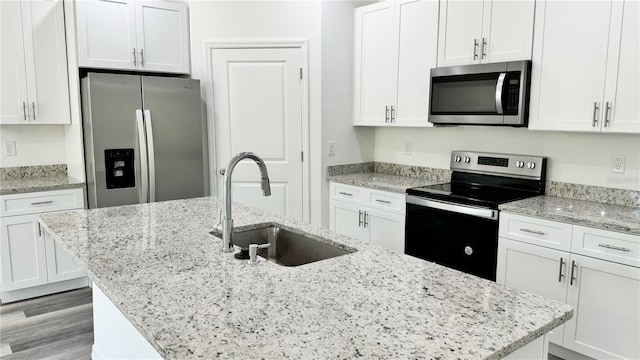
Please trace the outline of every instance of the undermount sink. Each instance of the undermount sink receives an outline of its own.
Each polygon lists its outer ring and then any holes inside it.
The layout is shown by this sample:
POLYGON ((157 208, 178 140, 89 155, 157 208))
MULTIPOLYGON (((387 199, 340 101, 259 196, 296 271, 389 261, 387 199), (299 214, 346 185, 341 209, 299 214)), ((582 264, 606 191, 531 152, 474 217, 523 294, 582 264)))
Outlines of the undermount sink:
POLYGON ((328 243, 275 226, 264 228, 237 232, 233 233, 233 244, 243 249, 248 249, 250 244, 271 244, 267 249, 258 249, 257 254, 263 258, 283 266, 297 266, 344 255, 355 252, 355 249, 347 249, 339 248, 328 243))

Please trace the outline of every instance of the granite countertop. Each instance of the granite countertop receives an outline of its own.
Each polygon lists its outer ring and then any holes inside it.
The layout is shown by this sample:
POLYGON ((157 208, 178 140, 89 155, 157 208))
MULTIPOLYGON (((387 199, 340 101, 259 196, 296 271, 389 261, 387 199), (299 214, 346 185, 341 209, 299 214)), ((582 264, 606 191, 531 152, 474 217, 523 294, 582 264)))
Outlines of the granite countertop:
POLYGON ((412 257, 400 254, 328 231, 234 203, 233 216, 237 231, 275 224, 298 233, 307 233, 343 248, 356 249, 354 253, 296 267, 285 267, 262 260, 256 267, 235 259, 231 253, 221 253, 221 239, 208 234, 218 221, 219 199, 210 197, 41 215, 41 223, 57 242, 71 254, 94 282, 165 359, 230 358, 304 359, 311 358, 497 359, 504 356, 568 320, 573 312, 570 306, 528 293, 506 288, 495 283, 412 257))
POLYGON ((339 175, 328 176, 329 181, 381 190, 401 193, 405 193, 408 188, 430 185, 447 182, 448 181, 438 181, 412 177, 393 175, 381 173, 369 172, 359 173, 339 175))
POLYGON ((640 208, 636 207, 624 206, 581 200, 547 196, 537 196, 539 197, 530 198, 500 205, 500 210, 508 212, 552 220, 571 223, 608 230, 629 233, 629 234, 640 235, 640 208))
POLYGON ((56 176, 52 177, 43 177, 14 179, 4 179, 0 180, 0 195, 5 195, 23 193, 46 191, 79 188, 83 188, 85 184, 83 181, 67 176, 56 176))

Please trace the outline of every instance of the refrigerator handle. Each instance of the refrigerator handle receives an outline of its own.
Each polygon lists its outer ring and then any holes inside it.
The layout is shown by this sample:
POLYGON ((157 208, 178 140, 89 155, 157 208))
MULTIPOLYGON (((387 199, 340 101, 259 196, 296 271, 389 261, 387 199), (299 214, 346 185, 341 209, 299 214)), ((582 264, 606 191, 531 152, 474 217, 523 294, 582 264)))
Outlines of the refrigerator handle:
POLYGON ((151 117, 150 110, 144 110, 144 115, 146 132, 148 160, 149 191, 149 202, 156 202, 156 189, 155 173, 156 175, 155 166, 155 160, 154 143, 152 125, 152 121, 151 117))
POLYGON ((147 203, 149 198, 148 193, 148 175, 147 152, 147 148, 145 136, 144 123, 142 110, 138 109, 136 111, 136 119, 138 136, 139 144, 139 152, 141 175, 140 186, 141 184, 141 199, 140 203, 147 203))

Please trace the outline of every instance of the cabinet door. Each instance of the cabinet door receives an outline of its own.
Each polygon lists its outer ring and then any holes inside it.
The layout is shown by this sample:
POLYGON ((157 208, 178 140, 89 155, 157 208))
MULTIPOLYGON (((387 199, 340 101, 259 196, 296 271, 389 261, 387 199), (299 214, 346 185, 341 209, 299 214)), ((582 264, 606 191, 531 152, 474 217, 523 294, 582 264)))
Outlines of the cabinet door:
POLYGON ((607 65, 605 95, 604 99, 605 105, 605 120, 610 120, 603 125, 603 131, 612 132, 640 133, 640 107, 638 99, 640 99, 640 61, 639 57, 640 33, 640 1, 613 1, 612 8, 612 18, 607 65), (610 107, 607 114, 607 105, 610 107))
POLYGON ((368 229, 371 244, 380 246, 400 254, 404 254, 405 236, 405 216, 397 214, 371 209, 366 209, 365 220, 364 226, 368 229))
POLYGON ((48 282, 50 283, 78 278, 86 276, 84 272, 71 256, 45 232, 44 237, 47 264, 48 282))
POLYGON ((0 86, 0 124, 21 124, 28 123, 26 74, 22 28, 21 4, 17 1, 0 1, 0 40, 1 51, 0 54, 0 86))
POLYGON ((330 230, 340 234, 367 242, 369 242, 368 234, 367 230, 363 227, 364 221, 364 213, 359 206, 338 201, 332 200, 330 203, 330 230))
POLYGON ((507 1, 491 1, 484 1, 483 22, 483 31, 480 49, 482 62, 499 62, 523 60, 530 60, 532 53, 535 0, 507 1))
POLYGON ((442 0, 440 3, 440 14, 438 50, 438 59, 437 63, 438 67, 471 64, 480 62, 483 3, 482 1, 470 1, 442 0))
POLYGON ((44 240, 37 220, 38 214, 0 218, 0 251, 2 286, 4 291, 11 291, 46 284, 47 280, 47 273, 44 240))
POLYGON ((185 4, 161 1, 135 1, 136 22, 139 69, 147 71, 154 71, 184 73, 189 73, 189 41, 188 34, 189 30, 187 8, 185 4))
POLYGON ((437 49, 436 45, 438 38, 438 2, 426 0, 404 0, 396 3, 395 18, 398 43, 397 48, 397 74, 397 85, 395 94, 396 100, 391 103, 395 105, 395 124, 402 126, 433 126, 428 120, 428 112, 430 81, 430 69, 437 66, 437 49))
POLYGON ((394 59, 393 32, 394 11, 393 2, 387 1, 357 8, 355 12, 355 46, 354 89, 354 125, 384 125, 389 123, 390 110, 393 100, 393 92, 395 77, 393 70, 395 64, 394 59))
POLYGON ((535 37, 534 42, 532 68, 531 101, 529 128, 543 130, 600 131, 602 114, 606 59, 607 55, 607 41, 609 29, 610 1, 537 1, 536 6, 535 37))
POLYGON ((43 0, 21 1, 22 7, 24 40, 27 70, 27 82, 29 102, 28 106, 30 118, 33 123, 52 124, 70 124, 70 108, 64 19, 63 2, 59 0, 51 1, 43 0))
MULTIPOLYGON (((496 282, 511 288, 526 291, 558 301, 564 302, 566 297, 567 274, 569 259, 569 253, 519 242, 501 237, 499 239, 496 282)), ((550 341, 562 346, 564 324, 550 332, 550 341)))
POLYGON ((640 300, 640 268, 624 265, 573 254, 570 261, 575 264, 573 285, 568 286, 567 302, 574 307, 574 316, 565 324, 564 347, 597 359, 636 359, 640 358, 640 300))
POLYGON ((83 67, 115 69, 136 69, 138 62, 136 44, 135 9, 134 0, 84 0, 75 2, 76 6, 79 66, 83 67))

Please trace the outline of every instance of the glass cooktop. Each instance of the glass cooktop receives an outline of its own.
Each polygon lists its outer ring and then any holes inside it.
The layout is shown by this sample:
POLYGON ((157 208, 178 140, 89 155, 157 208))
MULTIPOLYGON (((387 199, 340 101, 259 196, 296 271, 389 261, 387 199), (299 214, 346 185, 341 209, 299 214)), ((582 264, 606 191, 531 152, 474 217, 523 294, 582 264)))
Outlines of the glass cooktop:
POLYGON ((534 192, 523 190, 463 183, 447 183, 407 189, 407 194, 421 197, 441 200, 456 203, 471 205, 481 206, 493 209, 497 209, 499 204, 540 195, 534 192))

